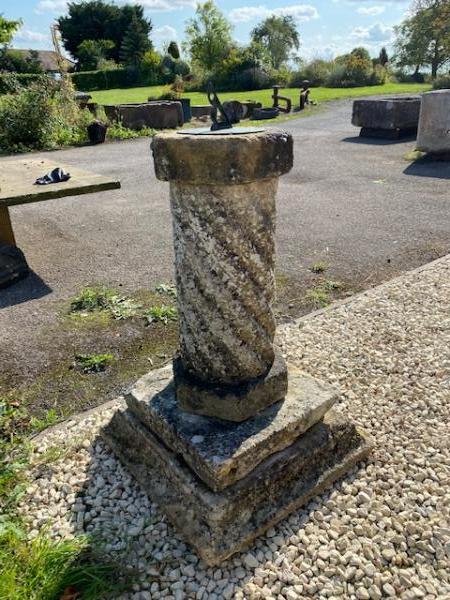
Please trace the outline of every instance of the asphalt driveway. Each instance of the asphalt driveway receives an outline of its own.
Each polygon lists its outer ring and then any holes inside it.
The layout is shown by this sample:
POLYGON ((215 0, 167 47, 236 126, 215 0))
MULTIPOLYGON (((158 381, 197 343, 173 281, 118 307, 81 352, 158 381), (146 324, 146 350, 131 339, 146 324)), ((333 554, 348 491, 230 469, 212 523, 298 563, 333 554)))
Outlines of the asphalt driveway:
MULTIPOLYGON (((311 286, 311 266, 320 260, 328 264, 327 277, 344 283, 348 292, 368 287, 450 252, 450 163, 436 162, 408 163, 404 155, 414 148, 414 140, 391 143, 359 139, 358 130, 350 125, 351 101, 332 104, 312 117, 285 122, 282 127, 291 132, 295 141, 295 164, 292 172, 282 178, 279 191, 277 235, 278 249, 277 264, 281 279, 290 283, 279 314, 295 317, 309 308, 303 301, 306 287, 311 286)), ((18 243, 35 274, 13 287, 0 291, 0 369, 26 374, 28 361, 45 369, 48 351, 42 344, 40 334, 57 320, 61 303, 89 284, 99 284, 129 292, 170 281, 173 274, 168 185, 156 180, 153 171, 148 138, 33 155, 51 160, 55 166, 72 165, 121 178, 122 190, 56 200, 10 208, 18 243)), ((0 169, 7 168, 8 159, 0 159, 0 169)))

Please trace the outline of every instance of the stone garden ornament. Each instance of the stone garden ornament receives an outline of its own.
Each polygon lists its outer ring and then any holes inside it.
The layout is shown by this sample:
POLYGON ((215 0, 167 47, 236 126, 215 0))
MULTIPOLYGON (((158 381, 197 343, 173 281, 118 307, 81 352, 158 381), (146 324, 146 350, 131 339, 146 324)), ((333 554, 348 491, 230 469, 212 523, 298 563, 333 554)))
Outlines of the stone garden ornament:
MULTIPOLYGON (((273 129, 233 128, 215 117, 212 129, 165 133, 154 136, 152 146, 156 178, 170 183, 179 325, 179 350, 172 363, 141 378, 126 396, 126 409, 117 411, 102 433, 105 439, 182 536, 208 565, 216 565, 251 543, 259 535, 328 487, 332 482, 369 453, 369 443, 347 416, 331 410, 339 395, 337 389, 289 366, 274 345, 275 321, 272 308, 275 292, 275 201, 279 177, 293 168, 293 141, 290 134, 273 129)), ((209 96, 217 111, 222 113, 216 93, 209 96)))

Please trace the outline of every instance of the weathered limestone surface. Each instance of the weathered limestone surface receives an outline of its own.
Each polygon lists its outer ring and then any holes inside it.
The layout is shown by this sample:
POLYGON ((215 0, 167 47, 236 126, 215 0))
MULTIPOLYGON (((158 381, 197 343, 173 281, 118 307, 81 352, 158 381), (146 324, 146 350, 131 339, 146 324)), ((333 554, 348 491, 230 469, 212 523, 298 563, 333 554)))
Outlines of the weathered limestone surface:
POLYGON ((180 348, 173 364, 173 379, 170 366, 147 375, 126 395, 127 409, 116 412, 104 431, 104 437, 131 472, 185 538, 208 564, 215 565, 232 555, 327 486, 368 453, 369 444, 348 419, 337 416, 330 409, 337 398, 337 390, 297 370, 288 371, 284 359, 274 347, 275 322, 271 307, 274 295, 274 257, 275 201, 278 177, 292 167, 292 137, 273 130, 269 132, 203 135, 169 134, 156 136, 152 144, 157 178, 169 181, 174 235, 176 281, 180 323, 180 348))
POLYGON ((183 410, 201 415, 210 416, 236 422, 240 422, 248 419, 272 404, 284 398, 288 392, 287 365, 279 352, 275 347, 275 358, 267 373, 255 378, 231 385, 204 383, 190 376, 183 366, 180 357, 175 358, 173 365, 173 373, 178 403, 183 410))
POLYGON ((275 322, 271 306, 275 293, 274 266, 275 195, 277 188, 277 179, 230 186, 212 186, 175 182, 171 183, 171 201, 175 255, 175 266, 180 326, 180 357, 186 370, 202 382, 231 385, 267 374, 274 360, 273 342, 275 331, 275 322))
POLYGON ((172 133, 156 136, 152 143, 156 174, 159 179, 169 180, 174 237, 175 265, 180 327, 180 349, 175 371, 175 381, 179 403, 188 410, 235 421, 246 419, 283 397, 287 388, 287 372, 281 357, 276 361, 273 345, 275 323, 272 307, 274 296, 274 255, 275 205, 278 177, 292 167, 292 137, 284 132, 272 131, 246 134, 200 136, 172 133))
POLYGON ((112 120, 119 121, 126 127, 131 129, 138 130, 147 127, 159 129, 164 129, 168 128, 172 129, 183 125, 184 121, 183 110, 180 102, 172 101, 152 101, 144 103, 135 103, 116 105, 105 105, 104 107, 107 117, 112 120))
POLYGON ((159 441, 157 437, 127 410, 116 413, 104 432, 106 440, 143 487, 160 506, 181 535, 196 548, 199 555, 210 565, 216 565, 246 546, 270 527, 324 489, 353 465, 367 455, 370 445, 352 424, 330 412, 318 423, 291 445, 267 458, 246 477, 221 492, 213 492, 195 476, 180 457, 159 441))
POLYGON ((417 128, 418 124, 421 100, 420 97, 396 98, 385 98, 355 100, 353 104, 352 124, 359 127, 369 130, 413 130, 417 128))
POLYGON ((417 140, 417 146, 419 150, 433 154, 450 154, 450 90, 439 90, 423 93, 417 140))
POLYGON ((224 489, 247 475, 260 463, 272 454, 285 448, 321 419, 338 398, 338 390, 295 369, 289 368, 289 391, 284 401, 273 405, 253 418, 239 424, 186 413, 177 404, 170 365, 143 376, 128 393, 126 399, 129 410, 161 440, 163 444, 182 457, 201 479, 214 491, 224 489))
POLYGON ((273 130, 259 133, 236 135, 216 135, 208 136, 180 135, 175 132, 154 136, 152 144, 156 178, 166 181, 188 182, 193 184, 217 186, 251 182, 278 177, 290 170, 293 164, 293 140, 289 133, 273 130))

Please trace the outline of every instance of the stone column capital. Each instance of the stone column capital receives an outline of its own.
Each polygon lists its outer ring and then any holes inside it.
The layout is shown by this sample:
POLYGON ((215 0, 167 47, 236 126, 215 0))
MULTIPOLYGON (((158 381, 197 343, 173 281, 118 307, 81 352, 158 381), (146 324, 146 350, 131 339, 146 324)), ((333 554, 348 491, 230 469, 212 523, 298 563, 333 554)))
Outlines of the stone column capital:
POLYGON ((229 185, 249 183, 264 179, 276 178, 291 170, 293 163, 293 137, 287 132, 272 129, 263 132, 239 134, 188 135, 175 132, 156 134, 151 145, 154 159, 156 178, 165 181, 173 181, 197 185, 229 185))

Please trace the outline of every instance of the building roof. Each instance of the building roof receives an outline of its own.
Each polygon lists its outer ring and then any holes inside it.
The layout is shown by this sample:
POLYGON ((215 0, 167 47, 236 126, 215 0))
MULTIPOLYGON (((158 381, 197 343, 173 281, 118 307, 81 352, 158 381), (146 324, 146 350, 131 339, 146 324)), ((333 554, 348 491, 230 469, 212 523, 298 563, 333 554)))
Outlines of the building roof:
MULTIPOLYGON (((38 59, 44 71, 49 72, 55 72, 59 71, 57 59, 56 52, 51 50, 36 50, 38 59)), ((34 50, 30 49, 14 49, 14 51, 22 54, 26 58, 30 56, 30 53, 34 50)), ((65 57, 67 69, 75 65, 75 62, 65 57)))

